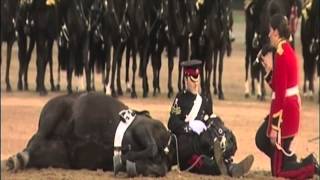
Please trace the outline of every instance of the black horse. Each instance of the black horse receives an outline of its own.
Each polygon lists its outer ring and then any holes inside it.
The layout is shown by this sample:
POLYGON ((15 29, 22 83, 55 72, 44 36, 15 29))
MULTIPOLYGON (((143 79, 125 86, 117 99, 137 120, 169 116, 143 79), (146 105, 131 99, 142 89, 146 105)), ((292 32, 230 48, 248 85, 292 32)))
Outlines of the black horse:
MULTIPOLYGON (((10 79, 9 78, 9 73, 11 61, 12 46, 17 37, 16 28, 16 13, 18 8, 18 4, 19 4, 18 0, 5 0, 1 2, 1 43, 0 45, 2 50, 2 42, 6 42, 7 44, 6 68, 5 80, 6 84, 6 89, 7 91, 11 91, 10 79)), ((1 64, 2 62, 1 58, 0 60, 1 64)))
POLYGON ((307 4, 303 11, 303 14, 301 24, 301 33, 302 53, 304 61, 303 65, 304 73, 304 77, 303 92, 305 96, 309 96, 312 98, 314 91, 314 79, 316 70, 316 66, 317 60, 319 64, 319 56, 320 52, 319 43, 320 36, 318 31, 320 27, 319 18, 319 0, 314 0, 309 3, 311 4, 307 4))
MULTIPOLYGON (((126 121, 120 117, 119 112, 128 108, 127 106, 116 99, 99 93, 85 93, 60 96, 51 100, 44 106, 40 115, 38 130, 29 141, 24 151, 10 158, 5 163, 6 168, 12 170, 35 167, 36 168, 45 168, 50 167, 80 169, 82 168, 91 169, 113 170, 113 164, 114 140, 117 127, 120 121, 126 121)), ((139 174, 154 176, 164 176, 169 169, 167 157, 164 150, 168 143, 170 134, 161 122, 152 118, 148 115, 144 113, 134 112, 136 114, 135 119, 125 132, 120 149, 122 153, 121 158, 125 170, 126 163, 135 163, 136 174, 128 174, 131 176, 139 174)), ((119 170, 124 169, 120 166, 119 170)))

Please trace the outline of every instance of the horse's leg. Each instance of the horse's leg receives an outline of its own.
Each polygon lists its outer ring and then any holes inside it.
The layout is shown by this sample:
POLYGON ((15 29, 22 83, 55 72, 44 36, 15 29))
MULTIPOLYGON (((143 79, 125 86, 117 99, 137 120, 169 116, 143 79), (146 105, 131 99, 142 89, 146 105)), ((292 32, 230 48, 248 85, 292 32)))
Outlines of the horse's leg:
MULTIPOLYGON (((250 94, 249 96, 249 73, 250 57, 250 50, 248 46, 249 46, 247 43, 245 58, 245 98, 249 98, 250 94)), ((251 78, 252 79, 253 79, 252 75, 251 78)))
POLYGON ((109 42, 106 47, 106 74, 104 81, 104 89, 106 94, 109 95, 111 94, 110 89, 110 84, 109 80, 110 78, 110 66, 111 62, 110 64, 111 58, 111 45, 109 42))
POLYGON ((168 53, 168 85, 167 83, 168 89, 168 98, 171 98, 173 94, 172 79, 172 73, 174 66, 174 55, 173 48, 170 43, 167 49, 168 53))
POLYGON ((158 63, 157 68, 158 66, 157 76, 156 85, 157 93, 161 94, 159 93, 161 93, 160 84, 160 72, 162 64, 161 56, 161 52, 163 52, 158 49, 156 52, 156 62, 158 63))
POLYGON ((11 42, 10 39, 7 43, 7 51, 6 66, 6 73, 5 77, 6 83, 6 89, 8 92, 12 91, 11 85, 10 84, 9 73, 11 61, 11 56, 13 43, 14 41, 12 40, 11 42))
POLYGON ((26 59, 27 43, 27 39, 24 33, 20 33, 19 31, 19 37, 17 43, 18 41, 18 52, 19 66, 18 81, 17 86, 18 90, 22 90, 23 89, 22 78, 26 64, 26 59))
POLYGON ((219 58, 219 70, 218 68, 219 74, 218 90, 218 96, 220 100, 224 100, 224 94, 222 88, 222 82, 223 66, 223 60, 225 51, 222 47, 222 49, 220 49, 219 58))
POLYGON ((214 50, 213 57, 214 55, 213 62, 213 83, 214 95, 217 95, 218 91, 217 92, 216 79, 216 74, 217 66, 218 52, 216 48, 214 48, 214 50))
POLYGON ((89 61, 88 57, 89 53, 89 35, 90 34, 86 33, 85 42, 82 42, 83 46, 82 52, 82 56, 81 56, 84 63, 85 72, 86 78, 86 89, 87 91, 91 91, 91 71, 89 67, 89 61))
POLYGON ((3 169, 11 171, 15 171, 26 168, 46 168, 50 167, 67 169, 70 168, 70 164, 68 155, 66 147, 63 141, 59 140, 37 139, 36 134, 35 134, 28 143, 33 145, 37 144, 37 148, 30 149, 27 147, 24 151, 20 152, 15 155, 11 156, 8 160, 4 160, 1 164, 2 165, 1 169, 3 169))
POLYGON ((44 84, 45 75, 45 71, 47 62, 46 54, 47 56, 47 43, 45 38, 43 34, 41 32, 38 36, 36 41, 37 45, 37 76, 38 88, 40 96, 42 96, 47 95, 47 91, 44 84))
POLYGON ((31 60, 31 58, 32 52, 35 46, 35 38, 31 37, 30 38, 29 47, 25 50, 27 50, 24 68, 23 70, 24 76, 25 90, 26 90, 30 89, 28 87, 28 70, 29 64, 31 60))
POLYGON ((140 55, 141 67, 142 65, 141 69, 142 79, 143 92, 143 96, 145 99, 148 95, 149 90, 147 74, 147 67, 149 59, 149 50, 150 40, 147 40, 147 41, 143 47, 144 48, 140 49, 139 50, 141 55, 142 53, 142 59, 140 55))
POLYGON ((131 92, 131 98, 137 98, 137 94, 135 88, 135 79, 137 67, 136 54, 136 52, 132 53, 132 77, 131 92))
POLYGON ((70 57, 68 60, 67 65, 67 88, 68 94, 72 94, 73 90, 72 92, 72 77, 74 68, 73 65, 75 59, 74 58, 74 52, 71 48, 70 57))
POLYGON ((213 49, 211 45, 208 52, 207 53, 206 51, 207 55, 205 59, 205 66, 206 76, 204 84, 204 88, 206 89, 209 94, 210 92, 210 88, 211 76, 213 65, 212 59, 213 53, 213 49))
POLYGON ((263 101, 265 100, 266 93, 265 84, 265 80, 264 82, 265 73, 266 73, 263 69, 261 72, 261 80, 260 78, 261 82, 260 81, 261 85, 261 95, 260 100, 263 101))
POLYGON ((157 177, 161 177, 165 176, 168 171, 168 167, 165 162, 153 162, 149 160, 141 159, 143 160, 138 160, 134 162, 128 161, 125 162, 126 170, 128 174, 129 177, 133 177, 138 175, 149 176, 157 177))
MULTIPOLYGON (((131 44, 132 43, 128 42, 126 48, 126 63, 125 68, 126 66, 125 74, 126 90, 126 92, 129 92, 127 93, 131 92, 131 91, 129 83, 129 72, 130 60, 131 44)), ((133 55, 132 53, 132 57, 133 59, 133 55)))
POLYGON ((154 91, 153 92, 153 96, 156 96, 157 92, 156 93, 157 89, 157 83, 159 67, 159 63, 157 61, 156 54, 154 53, 157 53, 153 50, 151 54, 152 67, 153 71, 153 87, 154 91))
POLYGON ((117 45, 113 46, 115 47, 113 53, 112 65, 111 74, 111 83, 110 81, 111 94, 114 98, 115 97, 117 96, 114 85, 115 74, 116 72, 117 61, 119 48, 119 43, 121 42, 118 42, 117 45))
POLYGON ((125 44, 124 43, 120 43, 120 47, 119 51, 120 49, 118 56, 119 54, 117 62, 118 63, 117 68, 117 92, 120 97, 121 95, 122 97, 123 93, 121 86, 121 73, 122 57, 125 47, 125 44))
POLYGON ((52 54, 53 42, 53 40, 48 40, 48 52, 47 56, 49 64, 50 75, 50 79, 51 91, 55 91, 56 90, 55 87, 54 83, 53 70, 52 54))

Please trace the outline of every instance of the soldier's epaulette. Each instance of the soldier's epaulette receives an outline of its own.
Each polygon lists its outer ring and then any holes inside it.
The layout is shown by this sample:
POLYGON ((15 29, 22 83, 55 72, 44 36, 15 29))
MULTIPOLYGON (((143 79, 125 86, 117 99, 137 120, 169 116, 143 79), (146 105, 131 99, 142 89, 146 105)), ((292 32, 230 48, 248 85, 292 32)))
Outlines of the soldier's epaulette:
POLYGON ((282 46, 286 41, 285 40, 281 40, 278 45, 277 48, 277 52, 276 50, 277 54, 282 55, 284 51, 283 48, 283 46, 282 46))

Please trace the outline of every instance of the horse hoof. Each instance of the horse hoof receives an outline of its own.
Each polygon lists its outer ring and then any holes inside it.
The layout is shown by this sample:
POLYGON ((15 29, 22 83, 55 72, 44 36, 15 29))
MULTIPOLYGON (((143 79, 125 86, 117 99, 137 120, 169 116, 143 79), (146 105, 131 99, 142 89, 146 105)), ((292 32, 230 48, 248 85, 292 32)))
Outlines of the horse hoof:
POLYGON ((135 91, 131 92, 131 98, 137 98, 137 95, 135 91))
POLYGON ((56 91, 56 88, 53 86, 51 86, 51 91, 54 92, 56 91))
POLYGON ((28 91, 29 90, 28 85, 26 82, 24 89, 26 91, 28 91))
POLYGON ((120 170, 121 170, 123 165, 122 164, 121 158, 120 155, 116 155, 114 156, 113 157, 113 165, 114 175, 117 175, 120 170))
POLYGON ((22 82, 18 82, 17 88, 20 92, 21 90, 22 92, 23 88, 22 82))
POLYGON ((116 92, 112 90, 111 95, 113 97, 117 97, 117 93, 116 92))
POLYGON ((118 96, 123 96, 123 91, 120 89, 118 89, 118 96))
POLYGON ((49 93, 45 90, 40 90, 39 93, 40 96, 45 96, 49 93))
POLYGON ((259 99, 261 101, 265 101, 265 96, 261 95, 259 99))
POLYGON ((250 97, 249 93, 245 93, 245 98, 248 99, 250 97))
POLYGON ((147 92, 143 92, 143 98, 147 98, 148 97, 148 93, 147 92))
POLYGON ((218 97, 220 101, 221 100, 224 100, 225 98, 223 93, 219 93, 218 97))
POLYGON ((60 85, 58 85, 60 84, 56 85, 56 90, 59 91, 60 91, 60 85))
POLYGON ((12 92, 12 89, 10 85, 8 85, 6 89, 7 92, 12 92))
POLYGON ((128 174, 129 177, 133 177, 137 176, 136 165, 135 163, 128 160, 126 162, 126 170, 128 174))

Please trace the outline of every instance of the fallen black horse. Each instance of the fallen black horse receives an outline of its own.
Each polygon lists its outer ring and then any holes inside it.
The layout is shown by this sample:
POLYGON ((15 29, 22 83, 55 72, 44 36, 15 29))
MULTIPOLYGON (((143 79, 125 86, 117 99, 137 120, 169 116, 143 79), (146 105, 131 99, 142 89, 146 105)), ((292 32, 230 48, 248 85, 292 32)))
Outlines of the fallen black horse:
MULTIPOLYGON (((119 112, 129 108, 116 99, 102 94, 94 93, 86 93, 84 94, 76 94, 56 97, 51 100, 44 106, 40 115, 38 130, 29 141, 26 148, 21 152, 5 161, 5 167, 9 170, 16 170, 26 168, 45 168, 50 167, 78 169, 82 168, 89 169, 94 169, 113 170, 114 138, 120 119, 119 112)), ((131 167, 132 177, 134 173, 153 176, 163 176, 168 172, 167 160, 164 151, 170 137, 170 134, 162 123, 158 120, 154 120, 146 114, 137 112, 135 119, 131 124, 124 135, 122 143, 122 163, 125 168, 128 161, 131 167), (132 171, 134 167, 136 172, 132 171)))
MULTIPOLYGON (((214 145, 219 136, 214 134, 220 131, 212 122, 208 121, 208 130, 204 131, 200 136, 188 135, 179 138, 177 143, 174 137, 161 122, 152 118, 145 112, 131 111, 134 115, 134 119, 125 132, 122 141, 120 149, 121 155, 114 155, 115 148, 114 143, 115 136, 118 124, 122 121, 127 121, 118 113, 130 108, 115 98, 98 93, 90 92, 90 93, 66 95, 57 97, 51 100, 44 106, 40 115, 38 130, 29 141, 26 148, 21 152, 1 162, 2 169, 10 170, 14 171, 26 168, 43 168, 52 167, 70 169, 94 169, 112 170, 116 173, 120 171, 126 171, 129 176, 143 175, 146 176, 164 176, 171 168, 171 166, 180 162, 181 170, 190 169, 193 167, 183 167, 181 163, 187 161, 193 153, 203 154, 209 157, 214 157, 214 145), (193 141, 196 136, 198 141, 193 141)), ((232 156, 236 150, 236 143, 234 135, 229 130, 224 143, 225 152, 223 156, 232 156)))

